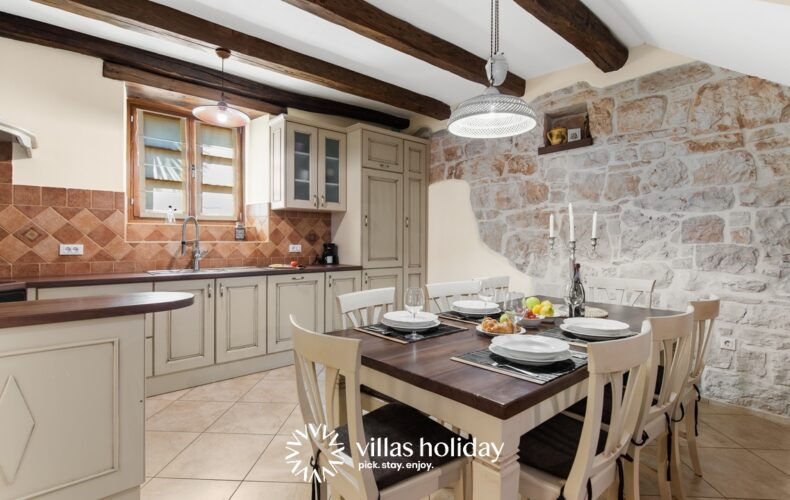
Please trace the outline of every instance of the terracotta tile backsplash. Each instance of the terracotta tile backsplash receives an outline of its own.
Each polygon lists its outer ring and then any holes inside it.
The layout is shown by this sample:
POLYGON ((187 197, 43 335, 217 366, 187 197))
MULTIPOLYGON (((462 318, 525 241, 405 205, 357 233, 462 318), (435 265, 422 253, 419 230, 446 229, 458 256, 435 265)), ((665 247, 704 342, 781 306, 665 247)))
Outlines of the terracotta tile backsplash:
MULTIPOLYGON (((0 277, 22 277, 75 274, 140 272, 155 269, 191 267, 190 248, 186 257, 180 257, 181 225, 152 222, 127 223, 125 212, 125 194, 121 192, 43 187, 11 184, 10 149, 0 146, 0 277), (84 254, 80 256, 59 256, 60 243, 78 243, 84 245, 84 254)), ((322 244, 331 240, 331 218, 329 214, 288 211, 272 212, 267 204, 248 205, 246 211, 246 241, 235 241, 234 226, 226 224, 201 224, 201 248, 209 251, 202 262, 203 267, 256 266, 288 262, 295 256, 301 264, 311 264, 322 251, 322 244), (288 245, 302 244, 302 252, 297 255, 288 253, 288 245)), ((194 229, 190 226, 187 237, 194 238, 194 229)))

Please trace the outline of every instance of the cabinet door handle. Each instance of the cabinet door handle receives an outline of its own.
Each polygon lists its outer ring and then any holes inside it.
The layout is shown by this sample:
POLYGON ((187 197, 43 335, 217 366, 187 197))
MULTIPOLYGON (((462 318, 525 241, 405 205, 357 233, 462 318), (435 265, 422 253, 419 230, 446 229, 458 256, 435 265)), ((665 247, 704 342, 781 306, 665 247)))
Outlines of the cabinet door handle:
POLYGON ((368 274, 366 273, 364 273, 364 284, 367 285, 368 283, 368 274))
POLYGON ((316 208, 318 208, 318 199, 317 195, 313 195, 313 203, 316 208))
POLYGON ((293 280, 303 280, 306 278, 303 276, 295 276, 290 278, 293 280))
POLYGON ((207 294, 208 298, 212 298, 213 288, 211 284, 209 284, 207 288, 207 294))
POLYGON ((381 163, 379 164, 381 168, 388 168, 388 165, 384 164, 385 163, 381 163))
POLYGON ((220 290, 219 288, 220 293, 220 297, 224 297, 224 295, 225 289, 224 284, 220 284, 220 290))
POLYGON ((323 195, 321 195, 321 206, 324 207, 326 206, 325 201, 325 196, 323 195))
POLYGON ((405 219, 405 227, 408 228, 409 228, 409 223, 410 223, 408 215, 405 219))
POLYGON ((367 227, 368 225, 368 216, 366 213, 364 216, 364 226, 367 227))
POLYGON ((332 286, 332 277, 331 275, 327 275, 327 285, 330 289, 332 286))

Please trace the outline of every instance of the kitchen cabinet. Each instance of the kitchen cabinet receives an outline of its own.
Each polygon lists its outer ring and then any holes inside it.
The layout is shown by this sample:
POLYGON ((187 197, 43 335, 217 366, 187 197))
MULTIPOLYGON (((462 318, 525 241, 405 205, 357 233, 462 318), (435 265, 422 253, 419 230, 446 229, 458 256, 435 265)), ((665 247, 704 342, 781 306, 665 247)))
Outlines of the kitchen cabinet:
POLYGON ((202 280, 186 280, 154 283, 154 291, 175 291, 192 293, 195 297, 193 305, 180 309, 156 313, 154 315, 154 375, 161 375, 215 364, 215 279, 204 279, 202 280))
POLYGON ((383 268, 403 266, 403 175, 398 173, 367 169, 363 169, 362 176, 362 265, 366 268, 383 268))
POLYGON ((370 269, 363 270, 362 274, 363 276, 362 289, 366 290, 390 287, 395 287, 395 309, 401 309, 403 300, 403 270, 400 266, 396 268, 370 269))
POLYGON ((216 280, 216 362, 220 363, 238 360, 266 354, 267 349, 266 334, 266 296, 267 290, 266 277, 254 277, 225 278, 216 280))
POLYGON ((401 138, 390 135, 369 130, 363 130, 362 135, 362 167, 366 168, 370 168, 402 173, 404 164, 404 142, 401 138))
POLYGON ((404 144, 405 155, 404 153, 404 169, 407 174, 416 174, 424 176, 426 174, 427 166, 427 144, 406 140, 405 139, 404 144))
POLYGON ((426 177, 421 174, 407 174, 405 178, 404 201, 404 209, 405 215, 404 219, 403 260, 404 271, 407 275, 418 275, 426 269, 427 233, 426 227, 427 217, 427 200, 426 177))
POLYGON ((326 277, 325 300, 325 324, 324 331, 327 332, 338 330, 343 328, 342 318, 337 301, 337 297, 349 293, 361 291, 362 275, 361 271, 341 271, 339 272, 327 272, 326 277))
POLYGON ((280 116, 271 121, 270 127, 271 205, 273 209, 287 209, 321 211, 344 211, 346 207, 346 138, 344 131, 320 127, 306 123, 294 121, 285 116, 280 116))
POLYGON ((317 332, 323 332, 325 305, 324 301, 325 279, 324 273, 293 274, 268 277, 267 301, 268 307, 267 316, 267 338, 268 354, 292 349, 290 315, 294 315, 298 324, 306 329, 317 332))

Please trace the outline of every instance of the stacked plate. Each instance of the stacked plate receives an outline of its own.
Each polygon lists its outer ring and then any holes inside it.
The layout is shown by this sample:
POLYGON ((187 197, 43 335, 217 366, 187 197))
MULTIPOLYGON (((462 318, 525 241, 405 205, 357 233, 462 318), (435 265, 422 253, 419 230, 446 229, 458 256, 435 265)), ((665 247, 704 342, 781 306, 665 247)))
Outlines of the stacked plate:
POLYGON ((498 304, 493 302, 487 302, 479 300, 460 300, 452 303, 451 310, 467 316, 476 317, 480 317, 497 314, 501 312, 498 304))
POLYGON ((575 336, 583 339, 594 340, 615 339, 629 336, 632 334, 629 325, 620 321, 598 318, 583 318, 566 318, 560 326, 562 330, 570 333, 575 336))
POLYGON ((535 335, 526 335, 514 336, 502 336, 494 338, 489 346, 491 352, 512 361, 523 364, 540 366, 566 360, 571 357, 570 347, 567 342, 557 339, 535 335))
POLYGON ((417 331, 424 331, 438 326, 440 323, 436 315, 428 312, 421 312, 414 315, 407 311, 392 311, 384 314, 382 321, 383 324, 395 330, 408 332, 417 331))

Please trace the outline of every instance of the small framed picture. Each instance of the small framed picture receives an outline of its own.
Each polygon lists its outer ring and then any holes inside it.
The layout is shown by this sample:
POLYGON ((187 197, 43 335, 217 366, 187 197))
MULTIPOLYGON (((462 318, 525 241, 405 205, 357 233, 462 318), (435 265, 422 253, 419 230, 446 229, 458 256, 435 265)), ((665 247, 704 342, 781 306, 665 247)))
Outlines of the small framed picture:
POLYGON ((568 133, 567 138, 568 142, 570 142, 577 141, 581 139, 581 129, 579 128, 571 128, 573 129, 568 129, 568 133))

